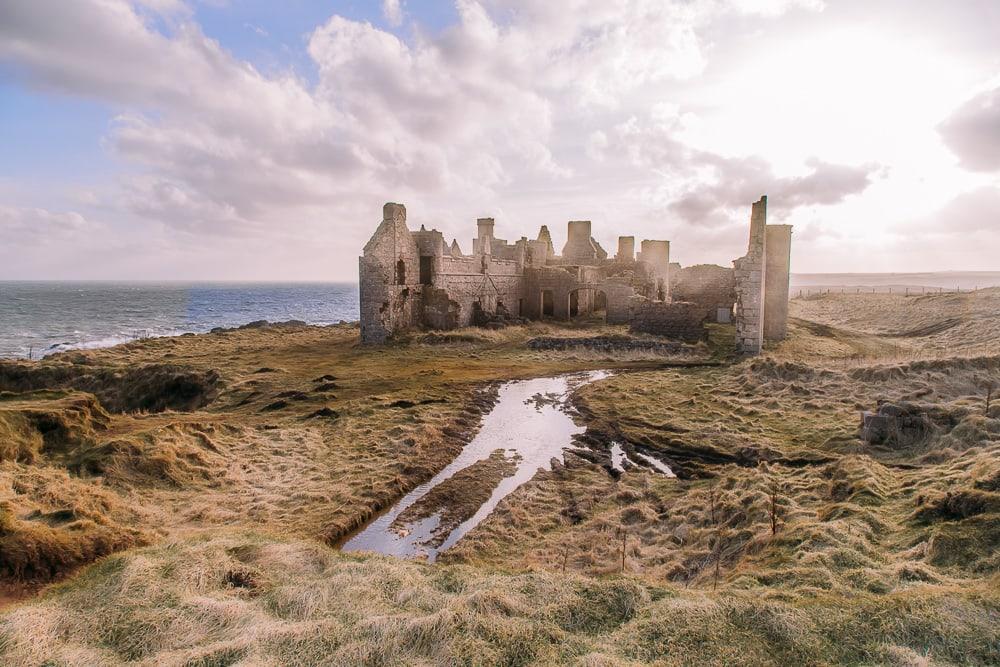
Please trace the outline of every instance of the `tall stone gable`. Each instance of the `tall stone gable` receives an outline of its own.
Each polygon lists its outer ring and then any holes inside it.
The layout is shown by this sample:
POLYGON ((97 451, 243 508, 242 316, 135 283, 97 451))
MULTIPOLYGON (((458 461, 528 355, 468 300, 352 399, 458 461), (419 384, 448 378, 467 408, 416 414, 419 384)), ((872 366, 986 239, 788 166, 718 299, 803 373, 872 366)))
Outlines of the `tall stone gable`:
POLYGON ((759 201, 753 203, 752 208, 748 251, 746 255, 734 261, 734 273, 736 288, 735 318, 736 322, 736 344, 739 351, 746 354, 757 354, 761 352, 764 338, 763 322, 764 316, 765 265, 766 243, 766 196, 762 196, 759 201))
POLYGON ((418 249, 406 224, 406 209, 402 204, 388 203, 383 206, 383 219, 373 235, 364 248, 364 254, 359 260, 361 335, 362 344, 381 343, 394 333, 406 330, 414 324, 418 314, 419 258, 418 249))

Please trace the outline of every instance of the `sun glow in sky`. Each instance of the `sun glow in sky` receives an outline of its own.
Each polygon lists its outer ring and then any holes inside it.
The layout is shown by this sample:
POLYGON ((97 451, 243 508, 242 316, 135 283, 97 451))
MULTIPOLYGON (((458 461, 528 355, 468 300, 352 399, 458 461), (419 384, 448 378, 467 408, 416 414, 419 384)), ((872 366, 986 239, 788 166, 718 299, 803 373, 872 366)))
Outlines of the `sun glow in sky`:
POLYGON ((683 0, 569 0, 547 3, 519 0, 268 2, 261 0, 6 0, 0 8, 0 279, 356 279, 356 259, 388 200, 406 203, 412 227, 437 227, 469 252, 477 216, 495 216, 499 237, 533 236, 547 223, 560 247, 568 219, 592 219, 597 240, 612 250, 618 233, 671 240, 674 261, 727 263, 744 252, 750 202, 768 193, 770 221, 795 224, 794 271, 1000 270, 1000 4, 990 0, 683 0))

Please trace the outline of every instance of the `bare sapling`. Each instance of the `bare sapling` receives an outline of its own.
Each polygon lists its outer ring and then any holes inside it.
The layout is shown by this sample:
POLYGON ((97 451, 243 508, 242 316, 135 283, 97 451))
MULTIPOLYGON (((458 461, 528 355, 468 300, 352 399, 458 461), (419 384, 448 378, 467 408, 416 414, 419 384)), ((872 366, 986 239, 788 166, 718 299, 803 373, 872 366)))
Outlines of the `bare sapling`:
POLYGON ((726 532, 722 526, 717 526, 715 533, 715 563, 713 581, 713 591, 717 590, 721 572, 721 563, 723 556, 723 542, 726 535, 726 532))
POLYGON ((770 487, 770 514, 771 532, 772 536, 776 535, 778 526, 778 508, 777 503, 779 487, 776 480, 772 479, 770 487))
POLYGON ((623 526, 621 533, 622 537, 621 556, 621 572, 624 573, 625 565, 627 532, 623 526))
POLYGON ((715 492, 714 485, 709 488, 710 512, 710 519, 713 526, 717 525, 715 507, 715 492))

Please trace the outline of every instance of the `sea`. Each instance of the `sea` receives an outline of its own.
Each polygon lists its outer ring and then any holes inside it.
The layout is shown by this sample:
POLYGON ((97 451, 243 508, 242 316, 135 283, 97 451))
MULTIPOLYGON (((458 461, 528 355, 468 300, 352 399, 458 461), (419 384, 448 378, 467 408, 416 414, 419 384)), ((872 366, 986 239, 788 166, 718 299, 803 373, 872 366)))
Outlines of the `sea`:
POLYGON ((359 319, 358 285, 347 283, 99 282, 54 282, 0 281, 0 358, 38 358, 65 350, 107 347, 141 338, 208 332, 215 327, 230 328, 261 320, 273 322, 299 320, 319 326, 359 319))

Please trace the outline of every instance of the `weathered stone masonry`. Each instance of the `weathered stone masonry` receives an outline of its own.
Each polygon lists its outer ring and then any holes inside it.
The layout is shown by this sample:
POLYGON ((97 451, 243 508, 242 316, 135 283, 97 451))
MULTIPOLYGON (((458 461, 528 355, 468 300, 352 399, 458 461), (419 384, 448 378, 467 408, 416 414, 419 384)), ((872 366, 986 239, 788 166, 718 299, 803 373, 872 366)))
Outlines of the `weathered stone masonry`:
POLYGON ((703 337, 705 321, 728 322, 735 303, 738 347, 746 352, 759 352, 766 320, 770 332, 783 336, 787 314, 788 257, 790 250, 790 227, 776 226, 774 245, 783 249, 769 264, 765 247, 772 234, 765 222, 764 198, 754 205, 751 227, 751 246, 747 256, 735 262, 736 269, 705 265, 685 268, 670 264, 670 242, 644 239, 637 253, 634 236, 619 236, 617 254, 612 258, 592 236, 590 221, 569 221, 567 243, 557 256, 547 226, 542 226, 536 239, 521 238, 513 243, 495 236, 493 218, 479 218, 471 255, 464 255, 456 239, 449 244, 438 230, 408 230, 405 206, 388 202, 383 209, 383 219, 359 258, 362 343, 378 344, 412 329, 452 329, 499 318, 564 319, 604 312, 607 323, 632 325, 633 330, 689 340, 703 337), (765 298, 765 272, 771 272, 778 287, 765 298))
POLYGON ((791 225, 766 225, 767 197, 763 196, 752 205, 750 235, 747 254, 734 261, 734 272, 736 299, 735 314, 737 348, 745 354, 757 354, 762 350, 765 340, 774 341, 785 339, 787 331, 788 302, 790 267, 791 225))

